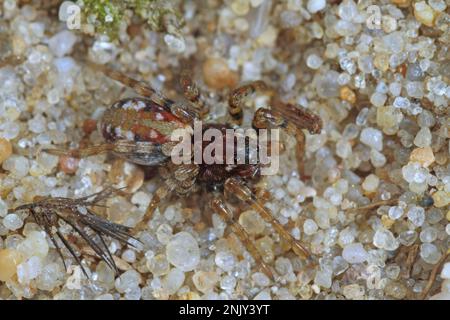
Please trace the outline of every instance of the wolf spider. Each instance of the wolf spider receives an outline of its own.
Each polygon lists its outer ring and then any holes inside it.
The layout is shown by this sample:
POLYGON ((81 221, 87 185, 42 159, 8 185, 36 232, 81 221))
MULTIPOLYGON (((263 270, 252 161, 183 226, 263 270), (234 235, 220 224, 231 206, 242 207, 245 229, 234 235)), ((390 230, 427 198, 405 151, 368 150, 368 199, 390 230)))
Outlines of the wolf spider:
MULTIPOLYGON (((176 129, 192 126, 194 122, 203 118, 209 111, 197 86, 186 73, 181 74, 180 81, 184 95, 188 102, 183 104, 177 103, 163 96, 144 83, 104 66, 88 63, 90 67, 102 72, 107 76, 133 89, 140 97, 129 98, 118 101, 105 111, 97 126, 106 141, 101 144, 75 150, 45 149, 48 153, 80 158, 107 152, 139 165, 157 167, 164 182, 155 192, 146 212, 145 219, 137 228, 142 230, 159 204, 171 194, 186 196, 192 194, 200 189, 208 191, 213 197, 209 204, 211 209, 227 222, 265 273, 273 278, 272 270, 264 262, 256 247, 243 227, 236 221, 233 212, 227 204, 228 199, 232 194, 235 200, 249 206, 262 216, 289 245, 298 256, 305 258, 311 257, 309 251, 284 228, 249 187, 260 179, 261 163, 228 165, 224 164, 175 164, 169 159, 175 143, 170 140, 170 134, 176 129)), ((306 129, 312 134, 321 133, 322 121, 317 115, 293 105, 277 102, 270 108, 261 108, 256 111, 252 124, 255 129, 282 129, 297 139, 296 153, 299 173, 303 176, 303 157, 305 142, 305 136, 302 129, 306 129)), ((262 81, 255 81, 237 88, 232 91, 228 99, 228 112, 234 124, 207 124, 204 129, 215 128, 223 132, 242 122, 244 103, 248 96, 257 91, 269 91, 269 87, 262 81)), ((99 229, 94 222, 91 228, 98 232, 106 234, 118 239, 118 234, 124 235, 127 230, 114 226, 118 233, 110 232, 108 228, 99 229)), ((110 266, 115 267, 110 255, 105 255, 105 250, 96 249, 96 245, 83 236, 82 230, 77 230, 110 266)), ((41 207, 51 207, 52 200, 48 199, 41 203, 41 207)), ((208 147, 208 143, 203 142, 202 148, 208 147)))

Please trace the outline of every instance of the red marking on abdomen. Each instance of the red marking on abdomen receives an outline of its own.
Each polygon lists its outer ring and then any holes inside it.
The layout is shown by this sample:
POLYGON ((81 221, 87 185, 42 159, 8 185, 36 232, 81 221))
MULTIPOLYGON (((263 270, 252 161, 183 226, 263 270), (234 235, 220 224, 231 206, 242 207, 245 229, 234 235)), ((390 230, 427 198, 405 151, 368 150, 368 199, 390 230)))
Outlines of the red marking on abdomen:
POLYGON ((170 135, 166 135, 162 134, 158 131, 157 130, 147 126, 143 125, 135 124, 131 129, 132 132, 139 137, 139 140, 144 141, 148 141, 157 143, 161 144, 170 141, 170 135))

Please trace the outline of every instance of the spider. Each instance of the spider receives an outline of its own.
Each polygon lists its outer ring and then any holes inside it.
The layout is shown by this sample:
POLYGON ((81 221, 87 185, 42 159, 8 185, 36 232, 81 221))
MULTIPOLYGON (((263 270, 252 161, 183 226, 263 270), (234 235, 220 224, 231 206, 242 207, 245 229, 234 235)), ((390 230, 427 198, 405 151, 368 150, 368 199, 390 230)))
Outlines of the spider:
MULTIPOLYGON (((43 150, 54 155, 75 157, 80 158, 107 152, 139 165, 157 167, 163 182, 156 190, 146 211, 145 219, 136 228, 143 228, 161 202, 170 195, 187 196, 203 190, 213 195, 209 205, 210 209, 228 223, 231 229, 235 233, 264 272, 273 278, 273 274, 243 227, 237 222, 228 200, 233 196, 235 201, 253 208, 285 240, 289 243, 293 251, 302 258, 310 258, 310 252, 285 229, 265 206, 262 200, 252 191, 252 187, 260 178, 261 163, 247 163, 234 165, 197 163, 183 164, 174 164, 170 158, 174 145, 170 138, 171 133, 176 129, 188 127, 208 114, 208 108, 198 87, 188 74, 181 73, 180 82, 187 103, 180 103, 172 101, 144 83, 103 65, 88 63, 90 67, 102 72, 107 76, 134 90, 140 96, 120 100, 107 109, 98 123, 98 128, 104 137, 105 143, 84 148, 70 150, 60 149, 49 149, 43 150)), ((255 129, 282 129, 296 138, 298 169, 303 176, 303 156, 305 144, 305 136, 302 129, 306 129, 312 134, 319 134, 322 128, 322 121, 317 115, 293 105, 277 102, 270 108, 259 108, 253 118, 252 124, 255 129)), ((202 129, 214 128, 223 132, 242 123, 243 114, 246 98, 257 91, 267 91, 271 89, 262 81, 256 81, 241 86, 231 91, 228 100, 228 111, 232 122, 224 124, 208 124, 202 129)), ((115 262, 99 250, 98 253, 103 260, 107 258, 113 268, 115 262)), ((209 145, 205 142, 203 148, 209 145)))

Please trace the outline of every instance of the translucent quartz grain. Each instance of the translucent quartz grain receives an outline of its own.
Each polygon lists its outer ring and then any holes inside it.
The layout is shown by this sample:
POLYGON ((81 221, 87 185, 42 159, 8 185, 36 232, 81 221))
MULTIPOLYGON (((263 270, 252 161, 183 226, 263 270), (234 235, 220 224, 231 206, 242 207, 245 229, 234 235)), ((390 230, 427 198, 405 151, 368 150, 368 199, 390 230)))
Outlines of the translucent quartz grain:
POLYGON ((431 147, 427 146, 428 147, 416 148, 411 152, 410 157, 410 161, 419 163, 424 167, 428 167, 434 163, 435 159, 435 157, 433 151, 431 147))
MULTIPOLYGON (((349 263, 344 258, 340 256, 337 256, 333 258, 332 266, 334 275, 338 275, 341 274, 347 270, 349 266, 349 263)), ((348 259, 351 259, 355 256, 349 256, 348 259)), ((356 260, 359 261, 359 260, 360 259, 356 260)))
POLYGON ((383 249, 390 251, 397 249, 399 245, 398 241, 394 236, 391 231, 384 229, 380 229, 375 232, 373 240, 373 244, 378 248, 383 249))
POLYGON ((114 286, 115 277, 114 270, 113 270, 103 261, 101 261, 97 264, 96 269, 97 277, 96 281, 97 281, 104 287, 108 289, 112 289, 114 286))
POLYGON ((448 262, 444 264, 442 268, 441 274, 441 278, 444 279, 450 279, 450 262, 448 262))
POLYGON ((65 273, 65 271, 61 265, 57 263, 51 263, 44 265, 40 273, 36 279, 36 284, 37 288, 41 290, 52 291, 54 288, 62 283, 62 279, 65 273))
POLYGON ((237 75, 231 70, 229 68, 226 61, 220 58, 209 58, 204 62, 203 67, 203 75, 205 82, 210 88, 215 89, 222 89, 226 87, 232 87, 236 86, 238 79, 237 75))
POLYGON ((393 206, 389 208, 388 212, 389 218, 394 220, 398 219, 403 216, 404 210, 402 207, 398 206, 393 206))
POLYGON ((255 235, 259 234, 263 232, 265 228, 265 223, 261 216, 256 212, 252 210, 248 210, 241 213, 239 217, 239 222, 249 234, 255 235))
POLYGON ((172 237, 166 246, 166 253, 167 259, 170 263, 178 268, 183 271, 191 271, 196 267, 200 260, 200 252, 197 241, 190 233, 182 231, 176 234, 172 237))
POLYGON ((382 133, 378 129, 372 128, 364 128, 361 133, 360 138, 361 142, 373 148, 378 151, 381 151, 383 148, 383 137, 382 133))
POLYGON ((305 234, 309 235, 313 235, 318 229, 318 227, 315 221, 311 219, 306 219, 303 225, 303 229, 305 233, 305 234))
POLYGON ((0 281, 6 281, 10 279, 16 272, 17 266, 22 262, 23 258, 22 254, 18 251, 13 249, 0 249, 0 281))
POLYGON ((8 206, 6 202, 1 199, 0 200, 0 217, 5 217, 8 213, 8 206))
POLYGON ((256 300, 272 300, 272 298, 270 292, 267 290, 263 290, 257 294, 253 299, 256 300))
POLYGON ((270 285, 270 279, 263 273, 259 272, 255 272, 252 276, 252 280, 254 281, 256 285, 263 287, 270 285))
POLYGON ((12 172, 14 176, 18 177, 19 178, 24 177, 28 174, 30 167, 30 163, 28 159, 22 156, 19 156, 13 155, 7 159, 3 162, 3 169, 12 172))
POLYGON ((165 35, 164 36, 164 42, 166 43, 170 50, 171 50, 176 53, 181 53, 185 51, 186 49, 186 44, 185 39, 171 34, 167 34, 165 35))
POLYGON ((366 191, 369 192, 373 192, 377 190, 379 185, 380 180, 376 175, 372 174, 369 174, 365 179, 362 184, 362 188, 366 191))
POLYGON ((136 260, 136 254, 134 250, 133 250, 128 249, 123 252, 121 257, 122 257, 123 260, 130 263, 134 263, 136 260))
POLYGON ((387 295, 392 297, 396 299, 402 299, 406 296, 407 292, 407 288, 400 282, 394 281, 389 281, 384 290, 387 295))
POLYGON ((43 267, 41 258, 40 258, 36 256, 33 256, 28 259, 17 266, 17 275, 19 283, 23 284, 27 284, 32 280, 38 277, 38 276, 42 271, 43 267))
POLYGON ((436 240, 437 236, 438 236, 438 232, 435 228, 431 227, 426 227, 421 231, 419 236, 421 241, 425 243, 431 243, 436 240))
POLYGON ((23 225, 23 221, 17 214, 13 213, 5 216, 3 220, 3 225, 8 229, 13 231, 18 229, 22 227, 23 225))
POLYGON ((193 274, 192 280, 196 288, 200 291, 205 293, 211 290, 216 285, 219 280, 219 278, 215 272, 199 271, 198 271, 193 274))
POLYGON ((361 243, 353 243, 344 247, 342 254, 342 257, 349 263, 355 264, 357 263, 361 263, 367 260, 368 256, 367 252, 364 248, 361 243))
POLYGON ((424 1, 419 1, 421 2, 416 2, 414 5, 414 15, 418 21, 425 25, 429 27, 433 26, 436 15, 435 11, 424 1))
POLYGON ((332 283, 332 275, 331 270, 321 270, 317 271, 314 279, 314 283, 319 286, 326 288, 330 288, 332 283))
POLYGON ((237 282, 235 277, 228 275, 224 277, 221 279, 220 284, 221 289, 229 291, 232 291, 235 287, 237 282))
POLYGON ((49 251, 49 247, 46 236, 46 232, 39 230, 41 231, 31 231, 27 236, 24 241, 18 244, 17 249, 23 253, 25 257, 37 256, 42 258, 46 257, 49 251))
POLYGON ((172 236, 172 233, 173 231, 171 226, 167 224, 161 224, 158 228, 156 232, 156 236, 160 243, 167 245, 166 244, 168 243, 172 236))
POLYGON ((0 165, 7 159, 11 156, 12 152, 12 146, 9 140, 5 139, 0 137, 0 165))
POLYGON ((216 265, 225 271, 230 271, 235 267, 237 262, 235 256, 229 251, 221 251, 215 254, 215 261, 216 265))
POLYGON ((326 7, 326 1, 324 0, 308 0, 308 1, 306 6, 308 11, 312 13, 315 13, 322 10, 326 7))
POLYGON ((431 264, 435 264, 438 262, 442 255, 438 248, 433 244, 431 243, 425 243, 420 246, 420 257, 426 262, 431 264))
POLYGON ((72 51, 72 48, 75 43, 77 39, 77 38, 73 32, 66 30, 64 30, 56 34, 49 39, 49 48, 55 56, 60 57, 64 56, 72 51))
POLYGON ((129 292, 138 287, 141 282, 141 277, 137 271, 133 270, 128 270, 120 275, 120 277, 116 278, 115 285, 116 289, 120 292, 129 292))
POLYGON ((413 206, 408 210, 407 215, 408 218, 415 226, 420 227, 424 223, 425 219, 425 210, 421 207, 413 206))
POLYGON ((365 293, 365 290, 363 286, 356 284, 351 284, 343 287, 343 292, 344 296, 348 299, 355 300, 359 300, 363 298, 365 293))
POLYGON ((231 4, 231 9, 238 15, 245 15, 249 12, 250 6, 250 1, 248 0, 234 0, 231 4))
POLYGON ((346 140, 340 139, 336 144, 336 154, 340 157, 344 159, 348 158, 352 153, 352 147, 350 142, 346 140))
POLYGON ((175 293, 180 289, 183 284, 185 279, 185 275, 184 272, 177 268, 174 268, 170 270, 170 271, 164 278, 162 282, 163 288, 165 291, 165 293, 170 295, 175 293))
POLYGON ((429 128, 427 127, 423 127, 425 128, 421 128, 416 135, 414 140, 414 144, 418 147, 427 147, 431 145, 432 136, 429 128))
POLYGON ((450 192, 444 191, 445 190, 440 190, 433 193, 432 197, 434 202, 434 206, 438 208, 441 208, 447 206, 449 203, 450 205, 450 192))
POLYGON ((307 66, 312 69, 317 69, 322 65, 323 61, 319 56, 315 54, 312 54, 308 56, 306 62, 307 66))

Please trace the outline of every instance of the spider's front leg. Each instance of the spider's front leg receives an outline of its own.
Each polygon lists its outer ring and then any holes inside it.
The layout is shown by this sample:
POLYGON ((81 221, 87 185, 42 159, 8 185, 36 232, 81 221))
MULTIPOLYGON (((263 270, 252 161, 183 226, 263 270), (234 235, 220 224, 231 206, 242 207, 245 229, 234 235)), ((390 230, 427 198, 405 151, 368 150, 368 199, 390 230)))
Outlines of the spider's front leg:
POLYGON ((246 98, 250 95, 258 91, 267 91, 269 88, 264 81, 255 81, 244 85, 233 90, 229 96, 228 103, 228 109, 229 113, 234 121, 238 124, 242 123, 244 103, 246 98))
POLYGON ((193 123, 194 120, 198 119, 198 112, 169 99, 149 86, 144 81, 139 81, 128 76, 123 73, 103 65, 96 64, 88 61, 87 64, 90 68, 101 72, 111 79, 115 80, 132 89, 138 94, 151 100, 170 110, 175 115, 186 123, 193 123))
POLYGON ((180 84, 183 91, 183 94, 186 99, 191 102, 195 109, 199 114, 202 119, 208 114, 209 110, 208 106, 205 102, 200 90, 187 71, 183 71, 180 76, 180 84))
POLYGON ((252 207, 255 211, 259 213, 266 222, 270 223, 279 235, 290 244, 294 252, 299 256, 305 258, 309 258, 310 254, 308 250, 297 240, 288 232, 284 228, 272 214, 256 197, 248 187, 241 181, 235 178, 229 178, 225 183, 225 191, 229 194, 233 194, 240 200, 246 203, 252 207))
POLYGON ((253 126, 258 129, 276 129, 280 128, 286 130, 288 134, 292 135, 296 138, 297 144, 296 154, 298 171, 301 176, 304 177, 304 161, 303 161, 305 149, 305 135, 301 129, 307 129, 312 134, 319 134, 322 128, 322 120, 316 115, 306 110, 298 108, 290 104, 275 104, 274 109, 261 108, 257 110, 253 119, 253 126))
POLYGON ((264 261, 257 249, 255 245, 254 245, 245 229, 233 218, 233 214, 226 204, 222 199, 217 198, 212 200, 211 207, 215 213, 216 213, 226 222, 227 222, 232 230, 239 238, 245 246, 256 262, 262 269, 264 273, 272 279, 274 278, 272 271, 268 265, 264 261))
MULTIPOLYGON (((303 161, 303 157, 305 146, 305 136, 302 129, 306 129, 313 134, 319 134, 322 128, 322 120, 316 115, 307 110, 299 108, 291 104, 286 104, 279 101, 275 101, 271 109, 261 108, 256 111, 253 121, 253 126, 258 129, 271 129, 280 128, 285 130, 296 138, 297 142, 297 160, 299 173, 304 177, 303 161)), ((235 122, 239 124, 242 122, 243 112, 245 105, 245 100, 249 95, 259 91, 270 91, 269 85, 262 81, 255 81, 237 88, 230 94, 228 102, 229 106, 229 113, 235 122)))
POLYGON ((138 94, 144 97, 150 98, 152 100, 160 103, 164 105, 170 106, 173 102, 163 96, 154 89, 148 86, 145 82, 134 79, 128 76, 123 73, 116 70, 110 68, 106 66, 87 61, 86 63, 89 67, 93 69, 101 72, 108 77, 123 84, 124 85, 132 89, 138 94))

